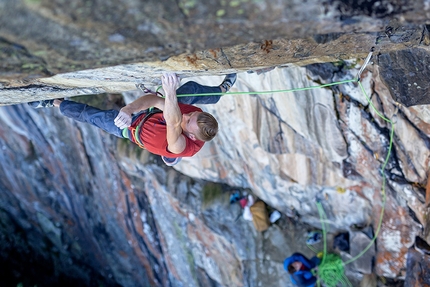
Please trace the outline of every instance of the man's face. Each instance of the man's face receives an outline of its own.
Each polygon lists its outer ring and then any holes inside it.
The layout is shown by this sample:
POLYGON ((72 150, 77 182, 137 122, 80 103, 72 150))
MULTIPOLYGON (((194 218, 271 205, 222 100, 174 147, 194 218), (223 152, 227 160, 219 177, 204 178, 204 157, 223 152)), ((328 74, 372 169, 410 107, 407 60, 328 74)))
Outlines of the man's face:
POLYGON ((299 271, 301 268, 303 264, 301 262, 297 261, 293 262, 292 264, 296 271, 299 271))
POLYGON ((195 135, 199 133, 199 128, 197 124, 197 119, 200 112, 197 111, 185 114, 182 115, 182 121, 181 125, 182 129, 184 132, 190 139, 195 140, 195 135))

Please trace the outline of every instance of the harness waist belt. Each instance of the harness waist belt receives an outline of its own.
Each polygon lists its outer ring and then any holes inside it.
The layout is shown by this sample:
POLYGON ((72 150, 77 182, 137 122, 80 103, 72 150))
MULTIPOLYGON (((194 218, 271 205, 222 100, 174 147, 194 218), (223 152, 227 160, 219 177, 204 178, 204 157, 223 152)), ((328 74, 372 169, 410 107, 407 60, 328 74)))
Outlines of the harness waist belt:
POLYGON ((128 129, 123 129, 122 133, 123 137, 127 138, 133 141, 133 138, 135 142, 140 148, 144 148, 144 144, 140 141, 139 134, 140 130, 144 123, 153 115, 158 113, 162 113, 163 111, 156 108, 152 107, 147 110, 147 111, 145 115, 138 125, 135 129, 134 134, 127 128, 128 129))

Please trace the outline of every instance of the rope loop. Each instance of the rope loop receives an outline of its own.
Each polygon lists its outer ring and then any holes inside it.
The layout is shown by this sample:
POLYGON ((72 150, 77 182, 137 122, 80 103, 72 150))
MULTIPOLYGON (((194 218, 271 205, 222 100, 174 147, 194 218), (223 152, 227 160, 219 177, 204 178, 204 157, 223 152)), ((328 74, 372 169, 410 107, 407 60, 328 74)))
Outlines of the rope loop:
POLYGON ((346 279, 344 275, 344 265, 341 258, 336 254, 332 254, 330 253, 325 255, 325 260, 318 266, 317 273, 318 277, 326 286, 331 287, 336 287, 339 282, 344 283, 346 279))

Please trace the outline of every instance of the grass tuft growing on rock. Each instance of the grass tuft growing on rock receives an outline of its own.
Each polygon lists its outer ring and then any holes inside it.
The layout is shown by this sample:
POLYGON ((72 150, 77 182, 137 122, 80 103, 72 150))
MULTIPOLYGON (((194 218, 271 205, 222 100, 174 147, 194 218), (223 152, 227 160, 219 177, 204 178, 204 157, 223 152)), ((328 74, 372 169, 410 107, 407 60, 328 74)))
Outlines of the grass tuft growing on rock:
POLYGON ((228 197, 229 197, 227 192, 224 192, 222 185, 218 183, 211 183, 213 182, 205 184, 205 185, 202 190, 202 208, 206 208, 215 203, 224 203, 228 202, 228 197))

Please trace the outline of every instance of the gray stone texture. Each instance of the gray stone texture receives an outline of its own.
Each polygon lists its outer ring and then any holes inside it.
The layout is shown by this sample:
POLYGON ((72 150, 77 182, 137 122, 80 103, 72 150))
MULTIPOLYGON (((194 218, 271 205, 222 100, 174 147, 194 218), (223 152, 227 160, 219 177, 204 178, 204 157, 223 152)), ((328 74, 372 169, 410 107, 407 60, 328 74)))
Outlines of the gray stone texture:
POLYGON ((412 248, 408 250, 407 259, 407 272, 405 280, 405 287, 425 287, 430 286, 430 268, 429 270, 430 262, 430 256, 412 248))
MULTIPOLYGON (((276 66, 284 66, 290 63, 301 65, 364 57, 372 49, 384 59, 390 55, 418 47, 426 54, 430 43, 425 21, 430 15, 428 1, 324 1, 274 1, 252 0, 213 1, 189 0, 167 1, 144 1, 130 0, 117 2, 103 1, 75 1, 71 4, 61 0, 1 0, 0 5, 0 58, 2 65, 0 71, 0 104, 6 105, 41 99, 65 97, 106 92, 121 92, 133 90, 135 83, 156 84, 162 71, 174 71, 185 77, 196 75, 209 75, 276 66)), ((407 79, 392 87, 393 98, 400 100, 411 98, 415 101, 405 100, 404 105, 425 103, 426 86, 423 84, 418 92, 406 86, 414 83, 407 79), (408 92, 399 99, 399 92, 408 92)), ((399 72, 407 75, 413 68, 411 64, 398 67, 399 72)), ((387 72, 388 81, 393 77, 387 72)))
POLYGON ((378 56, 378 58, 381 69, 381 75, 385 83, 390 90, 391 94, 395 100, 406 106, 421 105, 430 104, 429 91, 430 65, 430 55, 428 51, 420 48, 413 48, 400 51, 392 52, 378 56))
MULTIPOLYGON (((1 257, 16 268, 28 254, 37 254, 36 258, 28 259, 27 276, 38 279, 44 264, 55 274, 66 274, 80 280, 73 285, 141 286, 293 286, 282 266, 283 259, 298 250, 308 256, 314 255, 304 244, 306 231, 322 228, 315 201, 321 201, 327 216, 327 227, 331 235, 341 231, 358 232, 360 238, 355 255, 367 240, 359 229, 366 227, 379 232, 376 246, 355 265, 347 265, 347 275, 354 284, 363 280, 362 272, 369 272, 393 280, 413 280, 419 269, 407 256, 418 235, 427 240, 428 218, 423 189, 428 178, 430 123, 426 78, 429 38, 425 22, 429 17, 429 1, 268 1, 257 0, 222 1, 96 1, 0 0, 0 105, 11 105, 0 109, 0 223, 1 257), (126 102, 142 95, 134 89, 137 82, 156 87, 163 71, 175 71, 185 80, 198 76, 214 76, 193 78, 203 84, 218 85, 224 73, 241 72, 232 91, 250 91, 252 95, 226 96, 216 105, 203 107, 218 118, 221 128, 220 134, 192 159, 185 159, 173 169, 164 167, 160 160, 126 141, 114 138, 89 126, 75 123, 62 117, 56 109, 34 110, 21 103, 42 99, 68 97, 91 94, 126 92, 126 102), (251 223, 242 219, 240 208, 220 200, 208 205, 203 203, 202 191, 207 182, 221 183, 224 187, 246 189, 283 214, 281 220, 263 233, 256 232, 251 223), (360 77, 376 113, 356 83, 296 93, 258 94, 263 91, 304 87, 354 78, 372 46, 375 56, 360 77), (383 195, 381 169, 387 154, 391 125, 379 117, 378 113, 395 123, 392 153, 383 172, 387 178, 383 195), (260 69, 277 67, 266 74, 260 69), (379 230, 381 211, 384 216, 379 230)), ((123 106, 122 98, 105 94, 97 105, 106 108, 123 106)))

